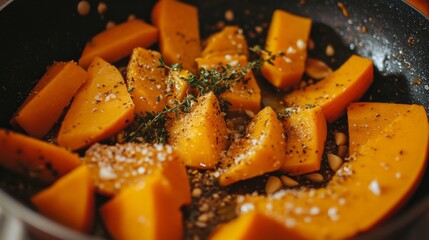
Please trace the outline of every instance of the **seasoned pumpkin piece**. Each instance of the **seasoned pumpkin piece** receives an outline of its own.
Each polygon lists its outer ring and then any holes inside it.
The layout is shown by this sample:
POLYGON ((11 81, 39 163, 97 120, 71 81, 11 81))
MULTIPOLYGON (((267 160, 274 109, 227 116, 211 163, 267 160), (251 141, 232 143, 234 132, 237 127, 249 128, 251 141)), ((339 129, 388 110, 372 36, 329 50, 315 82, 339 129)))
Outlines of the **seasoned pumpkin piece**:
POLYGON ((57 181, 50 187, 38 193, 30 199, 40 213, 45 216, 75 230, 83 232, 89 232, 92 228, 94 220, 94 196, 93 185, 89 170, 85 165, 82 165, 57 181))
POLYGON ((185 70, 175 71, 174 70, 169 72, 169 74, 167 78, 167 92, 169 95, 169 97, 167 97, 169 104, 171 100, 172 101, 176 101, 180 102, 186 97, 187 93, 190 89, 189 85, 187 83, 184 79, 188 79, 190 74, 189 70, 185 70))
POLYGON ((202 53, 202 57, 207 58, 216 57, 218 56, 223 57, 228 55, 232 56, 237 55, 243 55, 248 57, 248 49, 246 40, 242 29, 237 26, 225 26, 221 31, 214 34, 209 37, 206 42, 206 46, 202 53))
POLYGON ((141 47, 146 48, 152 45, 158 41, 158 29, 151 25, 137 19, 134 19, 115 26, 100 33, 95 36, 87 43, 79 60, 79 65, 84 68, 88 67, 95 57, 100 57, 111 63, 113 63, 131 54, 132 50, 137 47, 141 47))
MULTIPOLYGON (((277 198, 261 197, 247 197, 239 204, 238 209, 262 211, 280 217, 290 231, 302 234, 304 239, 349 239, 358 234, 369 230, 381 221, 397 211, 418 185, 426 167, 428 154, 429 130, 426 112, 422 106, 410 105, 408 111, 399 117, 393 116, 392 121, 381 132, 376 128, 368 128, 375 131, 367 142, 360 146, 351 157, 351 161, 344 163, 336 173, 327 186, 318 189, 296 190, 289 190, 277 193, 277 198)), ((373 112, 366 112, 371 120, 373 112)), ((375 122, 370 120, 367 124, 371 125, 375 122)), ((364 135, 368 134, 360 131, 364 135)))
POLYGON ((277 57, 273 62, 274 64, 265 63, 261 70, 264 77, 273 85, 278 88, 287 89, 298 85, 304 72, 307 55, 307 44, 311 28, 312 20, 310 19, 294 15, 281 10, 276 10, 273 15, 268 32, 265 49, 275 54, 279 52, 284 53, 284 56, 277 57))
POLYGON ((369 102, 358 102, 356 103, 352 103, 347 109, 349 140, 349 155, 356 151, 360 146, 365 144, 370 139, 380 134, 380 132, 394 120, 400 116, 405 114, 411 106, 407 104, 393 104, 369 102))
MULTIPOLYGON (((226 101, 230 104, 227 110, 234 111, 241 111, 248 110, 256 113, 260 110, 261 96, 261 91, 255 78, 251 70, 245 75, 244 81, 233 84, 230 90, 226 91, 225 93, 221 94, 220 98, 226 101)), ((239 65, 243 67, 247 65, 248 62, 246 56, 240 55, 242 56, 227 56, 204 58, 200 58, 196 59, 198 64, 199 68, 211 69, 215 69, 221 66, 225 66, 228 64, 234 66, 239 65)))
POLYGON ((114 239, 144 239, 162 240, 163 239, 180 239, 183 237, 182 220, 182 214, 180 210, 180 205, 174 200, 175 190, 164 176, 157 171, 142 183, 137 183, 126 188, 118 195, 101 207, 100 211, 104 224, 111 235, 114 239))
POLYGON ((185 167, 179 160, 171 146, 158 144, 153 145, 147 144, 125 143, 127 144, 117 144, 114 146, 95 144, 86 151, 83 161, 89 168, 94 179, 95 186, 97 191, 103 194, 110 195, 117 195, 125 188, 139 182, 144 182, 146 178, 158 170, 168 181, 175 190, 175 194, 181 204, 188 204, 191 200, 189 182, 185 167))
POLYGON ((285 148, 285 139, 283 133, 283 125, 277 118, 276 114, 269 106, 257 113, 247 127, 245 137, 237 141, 232 143, 223 160, 222 158, 222 165, 223 171, 220 176, 219 180, 220 186, 226 186, 239 181, 252 178, 260 175, 277 170, 281 167, 286 157, 285 148))
POLYGON ((21 175, 39 179, 43 182, 50 183, 69 172, 80 165, 81 163, 78 155, 70 152, 65 149, 49 143, 30 137, 4 129, 0 129, 0 166, 10 170, 21 175))
POLYGON ((134 105, 128 92, 121 74, 116 68, 97 56, 88 68, 89 78, 76 95, 62 123, 57 139, 59 145, 75 150, 88 146, 93 143, 107 139, 124 128, 131 123, 134 117, 134 105))
POLYGON ((300 106, 304 107, 309 104, 312 104, 321 107, 329 123, 331 123, 340 117, 345 111, 348 105, 362 97, 373 81, 373 64, 371 60, 366 58, 360 57, 356 55, 352 55, 340 68, 324 79, 314 84, 292 92, 284 97, 285 102, 287 106, 300 106))
POLYGON ((152 12, 152 22, 160 29, 160 48, 162 56, 164 56, 166 62, 169 64, 181 63, 185 69, 195 73, 197 72, 197 66, 195 62, 196 58, 201 56, 198 11, 196 7, 177 1, 158 1, 155 6, 152 12))
POLYGON ((197 99, 198 103, 194 106, 190 113, 183 114, 177 120, 173 122, 169 130, 170 134, 169 143, 173 146, 181 160, 188 166, 197 168, 208 169, 213 168, 216 166, 220 159, 221 152, 225 150, 227 137, 226 123, 222 115, 218 101, 215 95, 211 92, 197 99))
POLYGON ((289 239, 300 239, 301 237, 299 234, 288 230, 288 229, 271 215, 266 214, 256 211, 254 211, 247 214, 242 215, 232 221, 225 224, 221 225, 216 229, 209 238, 211 240, 222 240, 226 239, 245 240, 258 240, 262 239, 279 240, 285 239, 285 237, 289 239))
POLYGON ((286 158, 281 168, 281 171, 293 174, 294 176, 319 170, 321 165, 322 157, 324 150, 324 146, 327 135, 327 128, 326 119, 320 106, 308 109, 296 109, 295 111, 291 111, 290 115, 285 118, 283 122, 285 128, 286 140, 286 158))
POLYGON ((11 124, 21 128, 31 136, 39 138, 44 137, 58 120, 63 112, 64 108, 68 106, 74 96, 83 83, 87 80, 88 76, 85 70, 78 66, 73 60, 69 62, 55 62, 47 71, 33 89, 30 94, 18 110, 11 120, 11 124))
POLYGON ((147 112, 159 112, 167 105, 167 99, 165 95, 166 87, 166 78, 165 69, 159 68, 161 55, 158 52, 141 48, 135 48, 128 63, 126 80, 128 85, 129 91, 135 105, 135 112, 139 114, 144 114, 147 112))

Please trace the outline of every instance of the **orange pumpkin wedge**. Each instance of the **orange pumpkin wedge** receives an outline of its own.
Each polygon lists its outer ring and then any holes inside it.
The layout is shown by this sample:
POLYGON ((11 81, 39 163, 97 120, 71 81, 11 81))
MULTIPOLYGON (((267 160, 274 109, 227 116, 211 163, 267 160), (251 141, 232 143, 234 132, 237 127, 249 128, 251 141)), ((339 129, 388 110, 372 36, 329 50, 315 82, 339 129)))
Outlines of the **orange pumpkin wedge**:
MULTIPOLYGON (((254 209, 279 216, 288 231, 301 234, 304 239, 348 239, 362 232, 367 231, 396 211, 412 193, 418 184, 425 170, 428 155, 429 129, 426 112, 422 106, 410 105, 409 109, 399 117, 390 119, 390 123, 382 131, 375 134, 356 150, 351 157, 352 160, 343 164, 326 187, 315 189, 280 191, 270 197, 246 197, 239 205, 239 209, 245 212, 254 209)), ((368 117, 373 114, 369 110, 368 117)), ((367 124, 373 124, 370 120, 367 124)))
POLYGON ((298 175, 319 170, 321 165, 325 142, 327 135, 327 128, 326 119, 320 106, 308 109, 296 109, 296 111, 291 111, 289 116, 286 116, 283 122, 285 128, 286 142, 286 158, 280 170, 294 175, 298 175))
POLYGON ((49 143, 30 137, 4 129, 0 129, 0 141, 1 145, 0 150, 0 165, 12 171, 25 176, 36 178, 40 181, 50 183, 71 171, 80 165, 81 163, 78 155, 70 152, 65 149, 49 143))
POLYGON ((347 109, 348 120, 349 146, 349 155, 351 155, 361 146, 365 144, 368 140, 377 136, 395 119, 409 111, 410 105, 406 104, 391 104, 371 102, 359 102, 350 104, 347 109))
POLYGON ((222 161, 223 168, 219 180, 220 186, 226 186, 239 181, 252 178, 258 176, 277 170, 281 167, 286 157, 285 146, 285 139, 283 133, 283 126, 276 114, 270 107, 266 107, 255 116, 249 124, 246 130, 246 136, 237 141, 232 143, 225 157, 222 161))
POLYGON ((184 69, 196 74, 197 70, 197 66, 195 62, 196 58, 201 56, 200 37, 199 30, 198 11, 196 7, 177 1, 158 1, 152 11, 152 22, 160 29, 160 51, 166 62, 169 64, 181 63, 184 69))
POLYGON ((38 193, 31 198, 31 202, 35 205, 37 209, 41 214, 75 230, 83 232, 88 232, 92 229, 94 217, 94 195, 92 179, 88 169, 84 164, 82 166, 69 173, 69 174, 60 179, 50 187, 38 193))
POLYGON ((129 91, 135 105, 135 112, 139 114, 144 114, 147 112, 159 112, 167 105, 167 99, 165 95, 166 88, 166 78, 165 69, 159 68, 161 55, 158 52, 141 48, 136 48, 134 49, 127 67, 126 79, 129 91))
POLYGON ((237 26, 227 26, 220 31, 214 34, 209 37, 206 42, 206 46, 202 53, 202 57, 209 58, 218 56, 223 57, 228 55, 232 56, 237 55, 243 55, 248 57, 248 49, 246 40, 242 29, 237 26))
POLYGON ((134 117, 134 106, 122 76, 116 68, 97 56, 88 68, 89 78, 76 95, 62 123, 57 139, 59 145, 75 150, 80 149, 96 142, 107 139, 124 128, 131 123, 134 117))
POLYGON ((168 180, 175 191, 175 196, 181 205, 190 203, 191 201, 189 182, 185 166, 178 158, 171 146, 158 144, 153 145, 147 144, 128 143, 124 144, 117 144, 113 146, 97 144, 95 144, 86 151, 83 161, 89 168, 94 179, 94 183, 97 191, 105 195, 117 195, 124 189, 139 182, 144 182, 146 178, 155 172, 158 171, 168 180))
POLYGON ((141 20, 134 19, 115 26, 100 33, 93 37, 86 45, 79 60, 79 65, 86 69, 89 66, 95 57, 100 57, 111 63, 113 63, 129 55, 135 47, 140 47, 147 48, 158 41, 158 29, 149 24, 148 24, 141 20))
POLYGON ((126 188, 118 195, 101 207, 100 212, 104 223, 108 231, 114 239, 151 239, 155 240, 172 239, 182 239, 183 235, 182 220, 182 215, 179 203, 173 200, 175 192, 169 182, 158 172, 156 172, 141 183, 137 183, 126 188))
POLYGON ((192 74, 187 70, 183 70, 177 71, 171 70, 167 78, 167 91, 170 96, 168 96, 168 103, 171 103, 171 101, 176 101, 180 102, 186 97, 188 92, 190 88, 188 84, 184 79, 188 79, 190 74, 192 74))
POLYGON ((292 92, 285 95, 284 99, 287 106, 300 106, 313 105, 321 107, 329 123, 331 123, 339 118, 345 112, 348 105, 362 97, 370 86, 373 80, 373 65, 372 60, 355 55, 352 55, 342 66, 327 77, 314 84, 292 92))
POLYGON ((274 86, 285 90, 298 85, 304 72, 307 55, 307 43, 310 33, 312 20, 311 19, 298 16, 288 13, 282 10, 276 10, 272 17, 266 41, 266 49, 274 54, 281 52, 285 55, 276 58, 273 62, 274 64, 265 63, 261 70, 264 77, 274 86))
POLYGON ((78 66, 73 60, 69 62, 55 62, 47 71, 33 89, 25 101, 11 120, 11 125, 16 125, 24 130, 31 136, 39 138, 44 137, 58 120, 63 112, 64 108, 69 105, 73 97, 81 86, 87 79, 88 75, 85 70, 78 66))
POLYGON ((240 216, 236 219, 232 221, 225 224, 221 225, 213 232, 209 238, 211 240, 222 240, 226 239, 245 240, 253 240, 268 239, 272 240, 295 239, 300 239, 301 237, 298 233, 294 233, 287 231, 285 227, 277 220, 274 217, 267 214, 256 211, 240 216))
POLYGON ((203 96, 197 98, 197 102, 190 113, 183 114, 176 120, 172 123, 169 130, 170 134, 169 142, 177 153, 179 157, 187 166, 204 169, 210 169, 215 167, 220 160, 221 152, 225 150, 227 142, 227 131, 226 124, 221 112, 218 100, 214 94, 211 92, 203 96))

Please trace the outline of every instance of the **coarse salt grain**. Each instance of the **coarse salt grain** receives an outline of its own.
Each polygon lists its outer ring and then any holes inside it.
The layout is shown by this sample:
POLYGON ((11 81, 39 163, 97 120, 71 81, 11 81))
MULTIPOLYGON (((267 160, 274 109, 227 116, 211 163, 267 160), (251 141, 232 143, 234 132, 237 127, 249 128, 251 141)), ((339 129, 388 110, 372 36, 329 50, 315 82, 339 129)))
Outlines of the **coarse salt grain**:
POLYGON ((333 207, 329 208, 327 213, 329 217, 331 220, 332 221, 337 221, 339 219, 338 210, 336 207, 333 207))
POLYGON ((143 167, 139 167, 137 170, 138 174, 144 174, 146 171, 147 170, 143 167))
POLYGON ((341 197, 338 201, 340 205, 345 205, 346 203, 346 199, 342 198, 341 197))
POLYGON ((232 61, 228 64, 231 66, 235 66, 239 63, 238 60, 233 60, 235 61, 232 61))
POLYGON ((368 188, 374 195, 379 196, 381 195, 381 191, 380 186, 377 180, 372 180, 368 187, 368 188))
POLYGON ((396 172, 395 175, 396 180, 397 179, 401 179, 402 175, 400 172, 396 172))
POLYGON ((105 180, 112 180, 117 178, 117 176, 116 174, 111 167, 100 167, 99 172, 100 179, 105 180))
POLYGON ((291 63, 292 61, 293 60, 287 57, 283 57, 283 60, 287 63, 291 63))
POLYGON ((287 218, 286 217, 285 222, 286 227, 291 228, 295 226, 296 224, 296 220, 292 218, 287 218))
POLYGON ((297 215, 299 215, 303 214, 303 208, 299 207, 297 207, 294 209, 294 213, 297 215))
POLYGON ((318 215, 320 213, 320 209, 319 208, 314 206, 314 207, 311 208, 309 212, 309 214, 315 216, 313 215, 318 215))
POLYGON ((297 52, 296 49, 291 46, 289 46, 286 52, 288 54, 295 54, 297 52))
POLYGON ((255 209, 253 204, 251 203, 246 203, 242 205, 241 204, 240 211, 242 213, 246 213, 254 210, 255 209))
POLYGON ((297 46, 300 50, 304 50, 306 48, 306 44, 302 39, 298 39, 296 44, 297 46))

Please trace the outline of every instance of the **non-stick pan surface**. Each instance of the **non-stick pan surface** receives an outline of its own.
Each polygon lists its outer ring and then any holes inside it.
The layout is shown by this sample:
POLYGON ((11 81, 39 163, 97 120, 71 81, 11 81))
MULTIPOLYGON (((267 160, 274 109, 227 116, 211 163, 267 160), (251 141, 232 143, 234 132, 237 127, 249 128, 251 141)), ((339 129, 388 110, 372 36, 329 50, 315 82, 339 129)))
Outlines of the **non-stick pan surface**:
MULTIPOLYGON (((250 46, 256 44, 263 45, 268 25, 274 9, 283 9, 299 15, 310 17, 314 20, 311 36, 318 50, 312 51, 310 55, 316 56, 336 68, 353 53, 372 58, 376 69, 374 83, 363 100, 403 103, 415 103, 423 105, 429 111, 429 20, 401 1, 377 1, 365 0, 344 2, 348 12, 347 18, 339 8, 336 1, 329 0, 285 1, 230 0, 204 1, 189 1, 199 7, 201 33, 203 38, 216 31, 220 21, 228 25, 235 24, 244 28, 250 46), (335 55, 333 60, 323 53, 327 43, 334 45, 335 55), (228 9, 234 13, 234 18, 229 22, 223 16, 228 9), (263 31, 257 31, 255 27, 262 27, 263 31)), ((76 10, 78 1, 38 0, 32 1, 16 0, 0 12, 0 127, 9 128, 8 120, 49 65, 54 61, 77 60, 85 43, 90 37, 104 29, 107 21, 122 22, 131 14, 148 21, 154 1, 106 1, 109 11, 102 17, 96 10, 99 1, 91 1, 92 10, 88 16, 80 16, 76 10)), ((429 203, 429 177, 427 173, 416 193, 402 210, 383 224, 363 237, 383 239, 388 237, 413 238, 421 228, 409 230, 412 223, 428 209, 429 203)), ((64 238, 71 237, 68 232, 61 233, 55 224, 39 216, 0 191, 0 205, 40 230, 64 238)), ((20 201, 26 194, 17 189, 6 187, 7 192, 20 201)), ((0 177, 3 186, 19 183, 18 179, 7 179, 3 173, 0 177)), ((428 229, 422 231, 429 235, 428 229)))

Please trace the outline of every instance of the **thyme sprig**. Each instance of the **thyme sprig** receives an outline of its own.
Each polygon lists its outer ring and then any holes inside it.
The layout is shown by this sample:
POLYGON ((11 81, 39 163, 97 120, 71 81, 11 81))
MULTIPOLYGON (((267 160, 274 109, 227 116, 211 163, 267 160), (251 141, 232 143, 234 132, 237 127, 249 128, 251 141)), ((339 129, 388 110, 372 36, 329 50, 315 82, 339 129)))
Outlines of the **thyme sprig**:
POLYGON ((178 117, 180 113, 187 113, 191 111, 192 105, 196 100, 194 96, 189 93, 181 102, 173 101, 171 106, 169 105, 165 106, 163 110, 156 113, 154 112, 147 112, 144 114, 136 114, 133 122, 123 134, 125 135, 118 142, 137 142, 160 143, 166 143, 169 136, 169 134, 165 126, 168 120, 173 116, 178 117))
MULTIPOLYGON (((134 141, 138 142, 161 143, 165 143, 169 136, 168 130, 166 128, 166 124, 170 118, 177 117, 182 113, 187 113, 191 111, 194 102, 196 102, 196 98, 212 91, 217 96, 227 91, 236 83, 242 82, 246 83, 248 80, 246 77, 247 73, 252 70, 259 71, 265 62, 272 64, 276 57, 285 55, 280 52, 276 54, 263 49, 259 46, 255 46, 249 49, 255 56, 253 60, 248 62, 244 67, 239 64, 233 65, 229 64, 213 69, 200 68, 197 75, 190 72, 187 77, 181 77, 191 88, 197 90, 197 95, 193 95, 190 91, 187 95, 181 102, 177 101, 170 102, 161 112, 148 112, 143 115, 136 115, 134 122, 130 125, 124 133, 123 138, 118 141, 123 142, 129 142, 134 141)), ((181 64, 177 64, 167 65, 162 57, 159 60, 159 68, 163 68, 169 71, 180 71, 184 69, 181 64)), ((228 102, 222 101, 222 105, 227 106, 228 102)))

